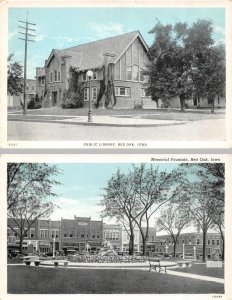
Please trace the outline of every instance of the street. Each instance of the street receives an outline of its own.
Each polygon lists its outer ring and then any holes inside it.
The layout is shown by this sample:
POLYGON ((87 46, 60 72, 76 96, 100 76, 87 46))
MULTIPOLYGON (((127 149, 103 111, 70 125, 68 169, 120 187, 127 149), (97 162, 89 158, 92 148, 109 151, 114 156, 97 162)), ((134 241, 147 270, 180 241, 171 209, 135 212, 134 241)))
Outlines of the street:
POLYGON ((29 111, 27 115, 23 116, 21 112, 11 112, 8 116, 8 141, 224 141, 226 138, 226 133, 225 114, 220 111, 212 116, 210 113, 191 111, 183 113, 179 112, 157 111, 136 112, 124 110, 118 111, 111 110, 95 112, 93 123, 87 123, 86 110, 64 110, 50 109, 48 110, 29 111))

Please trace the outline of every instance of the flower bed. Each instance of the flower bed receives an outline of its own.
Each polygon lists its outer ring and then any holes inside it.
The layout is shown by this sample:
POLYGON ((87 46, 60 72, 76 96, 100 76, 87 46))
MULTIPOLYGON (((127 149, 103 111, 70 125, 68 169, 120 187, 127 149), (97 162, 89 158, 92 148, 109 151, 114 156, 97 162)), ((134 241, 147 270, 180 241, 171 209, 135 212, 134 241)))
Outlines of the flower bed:
POLYGON ((92 256, 84 255, 81 255, 77 256, 67 256, 68 261, 72 262, 89 263, 130 263, 145 262, 147 261, 146 257, 140 256, 109 256, 91 255, 92 256))

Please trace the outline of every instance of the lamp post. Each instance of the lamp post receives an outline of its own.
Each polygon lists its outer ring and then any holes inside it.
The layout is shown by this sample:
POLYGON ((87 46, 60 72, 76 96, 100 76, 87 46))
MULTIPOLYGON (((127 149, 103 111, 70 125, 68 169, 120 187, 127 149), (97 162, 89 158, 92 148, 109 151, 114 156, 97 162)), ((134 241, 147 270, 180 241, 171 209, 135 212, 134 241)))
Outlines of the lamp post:
POLYGON ((89 82, 89 102, 88 117, 88 122, 92 122, 92 114, 91 99, 91 91, 90 82, 92 75, 93 77, 93 72, 90 70, 87 71, 87 75, 89 82))
POLYGON ((55 238, 53 238, 53 258, 55 258, 55 238))
POLYGON ((165 248, 166 250, 166 255, 168 252, 168 248, 169 248, 166 244, 165 248))
POLYGON ((183 244, 183 259, 185 259, 185 244, 183 244))
POLYGON ((194 258, 196 261, 196 247, 195 246, 193 247, 194 253, 194 258))

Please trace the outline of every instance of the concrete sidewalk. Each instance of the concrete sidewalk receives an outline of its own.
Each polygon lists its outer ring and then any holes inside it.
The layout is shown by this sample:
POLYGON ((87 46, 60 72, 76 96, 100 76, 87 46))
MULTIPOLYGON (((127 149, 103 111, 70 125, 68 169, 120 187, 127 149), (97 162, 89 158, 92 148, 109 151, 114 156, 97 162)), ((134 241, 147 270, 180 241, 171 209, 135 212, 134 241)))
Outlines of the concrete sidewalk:
POLYGON ((188 123, 184 121, 170 120, 159 120, 142 118, 142 116, 94 116, 92 122, 88 122, 88 116, 81 116, 63 115, 65 116, 57 115, 28 115, 23 117, 17 113, 13 114, 13 112, 10 116, 10 121, 38 122, 50 123, 71 124, 93 126, 101 126, 124 127, 156 127, 161 126, 180 125, 188 123))
POLYGON ((188 278, 196 279, 206 281, 210 281, 218 283, 224 284, 224 278, 218 278, 214 277, 206 276, 195 274, 188 273, 175 271, 171 270, 167 270, 167 274, 172 275, 188 278))

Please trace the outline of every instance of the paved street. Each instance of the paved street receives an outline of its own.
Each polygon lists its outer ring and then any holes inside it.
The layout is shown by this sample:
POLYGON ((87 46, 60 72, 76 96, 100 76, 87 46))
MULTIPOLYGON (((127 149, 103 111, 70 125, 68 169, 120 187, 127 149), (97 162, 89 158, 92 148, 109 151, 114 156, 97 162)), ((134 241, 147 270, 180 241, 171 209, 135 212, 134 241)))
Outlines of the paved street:
POLYGON ((46 109, 35 111, 28 111, 27 115, 23 117, 22 112, 10 112, 8 116, 8 141, 17 140, 34 141, 61 140, 68 141, 92 141, 111 141, 115 140, 128 141, 211 141, 221 141, 225 140, 225 115, 221 110, 212 116, 209 112, 201 111, 190 111, 183 113, 179 112, 159 111, 131 111, 124 110, 118 111, 111 110, 95 111, 93 117, 93 123, 87 123, 87 110, 60 110, 56 109, 46 109))

